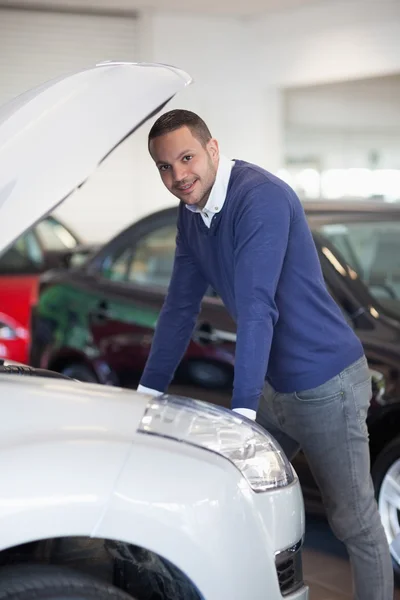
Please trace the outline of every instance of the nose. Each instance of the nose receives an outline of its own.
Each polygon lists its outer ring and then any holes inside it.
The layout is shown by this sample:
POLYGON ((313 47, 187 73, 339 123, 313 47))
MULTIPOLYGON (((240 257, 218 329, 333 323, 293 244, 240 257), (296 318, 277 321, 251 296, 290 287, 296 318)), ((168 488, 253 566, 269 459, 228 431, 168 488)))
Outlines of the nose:
POLYGON ((184 164, 179 164, 181 165, 174 166, 173 171, 174 180, 177 184, 178 183, 184 180, 187 176, 187 166, 184 164))

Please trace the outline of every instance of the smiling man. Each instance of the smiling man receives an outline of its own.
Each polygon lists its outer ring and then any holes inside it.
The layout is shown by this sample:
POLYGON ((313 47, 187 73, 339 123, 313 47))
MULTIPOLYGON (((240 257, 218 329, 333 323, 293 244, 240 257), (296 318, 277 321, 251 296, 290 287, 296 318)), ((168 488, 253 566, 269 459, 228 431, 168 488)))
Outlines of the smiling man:
POLYGON ((272 174, 253 164, 220 156, 218 144, 201 118, 189 111, 173 110, 161 116, 149 132, 149 150, 167 189, 180 200, 175 260, 170 285, 157 325, 150 354, 138 390, 155 394, 165 392, 189 343, 203 297, 209 285, 218 293, 237 326, 237 335, 232 410, 257 421, 277 439, 290 458, 302 447, 321 492, 331 525, 337 537, 345 543, 352 563, 357 600, 393 600, 393 574, 389 550, 375 500, 370 474, 369 448, 366 420, 371 394, 371 379, 361 344, 326 288, 317 253, 302 205, 292 189, 272 174))

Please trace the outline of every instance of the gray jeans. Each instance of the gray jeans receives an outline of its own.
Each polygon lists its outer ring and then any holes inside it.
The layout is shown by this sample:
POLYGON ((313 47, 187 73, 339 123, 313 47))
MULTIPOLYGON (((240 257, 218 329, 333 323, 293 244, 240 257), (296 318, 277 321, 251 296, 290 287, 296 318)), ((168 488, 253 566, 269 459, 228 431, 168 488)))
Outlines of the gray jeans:
POLYGON ((335 377, 317 388, 297 393, 286 394, 278 393, 267 383, 257 413, 257 421, 276 438, 289 458, 292 459, 301 447, 320 490, 330 525, 336 537, 346 545, 353 571, 354 595, 355 600, 393 600, 394 592, 393 573, 390 553, 375 499, 370 472, 370 458, 366 418, 371 396, 371 381, 366 359, 363 357, 335 377))

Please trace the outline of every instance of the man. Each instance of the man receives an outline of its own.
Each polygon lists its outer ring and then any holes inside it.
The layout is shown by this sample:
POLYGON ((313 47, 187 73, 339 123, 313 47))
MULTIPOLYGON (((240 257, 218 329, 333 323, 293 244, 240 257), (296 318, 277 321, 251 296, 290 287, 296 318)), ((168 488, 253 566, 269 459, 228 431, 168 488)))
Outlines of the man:
POLYGON ((162 115, 149 132, 149 150, 167 189, 180 200, 175 260, 170 286, 156 329, 150 355, 138 389, 152 393, 165 392, 188 345, 205 292, 209 284, 218 293, 237 325, 237 335, 232 410, 259 422, 278 440, 290 459, 302 447, 322 494, 328 517, 336 536, 346 544, 353 570, 356 600, 393 600, 393 575, 390 554, 374 496, 370 475, 369 450, 366 417, 371 395, 371 379, 361 344, 326 289, 317 253, 301 203, 292 189, 281 180, 257 166, 240 160, 230 161, 219 154, 218 144, 200 117, 188 111, 174 110, 162 115))

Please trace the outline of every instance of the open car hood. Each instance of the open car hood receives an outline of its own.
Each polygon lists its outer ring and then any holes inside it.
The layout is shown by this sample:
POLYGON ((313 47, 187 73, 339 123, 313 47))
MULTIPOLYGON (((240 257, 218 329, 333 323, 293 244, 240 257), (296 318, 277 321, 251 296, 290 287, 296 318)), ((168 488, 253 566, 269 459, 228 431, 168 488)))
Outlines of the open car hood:
POLYGON ((17 97, 0 108, 0 255, 4 252, 19 236, 49 213, 76 189, 81 186, 113 149, 149 118, 159 111, 178 92, 191 82, 190 75, 176 68, 160 64, 107 62, 46 83, 17 97))

